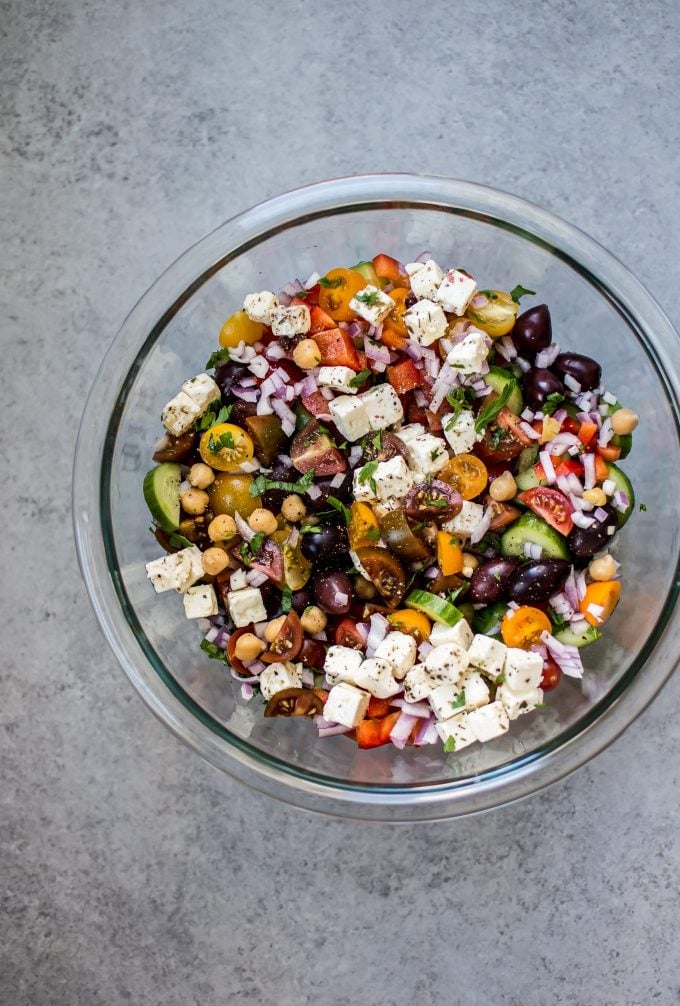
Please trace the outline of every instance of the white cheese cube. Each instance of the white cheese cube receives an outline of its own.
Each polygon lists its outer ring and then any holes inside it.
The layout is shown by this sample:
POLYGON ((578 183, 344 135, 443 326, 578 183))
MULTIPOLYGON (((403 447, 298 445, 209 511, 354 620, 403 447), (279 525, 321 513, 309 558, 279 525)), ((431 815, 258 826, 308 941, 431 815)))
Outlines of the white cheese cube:
POLYGON ((467 375, 478 374, 488 355, 489 350, 484 333, 475 330, 470 332, 461 342, 454 346, 446 358, 445 365, 452 367, 461 375, 467 375))
POLYGON ((360 397, 367 412, 370 429, 376 431, 385 428, 403 420, 404 414, 402 405, 393 387, 389 384, 382 384, 371 389, 360 397))
POLYGON ((354 398, 344 395, 333 399, 329 403, 329 411, 340 434, 345 440, 353 442, 368 434, 371 428, 367 411, 361 396, 354 398))
POLYGON ((378 698, 386 699, 396 694, 401 690, 401 685, 394 679, 392 665, 387 661, 374 656, 363 661, 355 675, 354 683, 378 698))
POLYGON ((214 380, 208 374, 202 373, 186 381, 182 386, 181 391, 190 397, 199 407, 203 414, 212 402, 219 400, 221 396, 220 389, 214 380))
POLYGON ((438 720, 444 720, 464 710, 464 698, 460 686, 452 683, 444 683, 433 689, 428 696, 428 700, 433 711, 438 720))
POLYGON ((504 665, 507 648, 504 643, 483 634, 475 634, 467 652, 469 666, 477 668, 494 679, 501 674, 504 665))
POLYGON ((464 696, 464 707, 468 711, 479 707, 488 703, 490 698, 490 693, 488 685, 479 672, 475 671, 468 671, 462 677, 459 683, 464 696))
POLYGON ((418 664, 408 671, 403 681, 404 687, 404 696, 407 701, 412 702, 417 702, 427 698, 437 683, 433 682, 423 665, 418 664))
POLYGON ((327 387, 353 395, 357 394, 357 387, 353 387, 351 383, 356 376, 355 371, 348 367, 344 366, 325 366, 320 368, 317 380, 318 385, 327 387))
POLYGON ((469 537, 482 518, 484 513, 484 506, 471 501, 463 501, 462 507, 459 513, 454 517, 447 521, 442 525, 443 529, 457 535, 464 537, 469 537))
POLYGON ((194 546, 190 546, 175 554, 181 557, 182 582, 178 588, 179 592, 184 592, 204 576, 205 572, 203 566, 201 550, 194 546))
POLYGON ((516 692, 509 688, 507 684, 503 684, 498 689, 496 695, 497 700, 501 701, 511 721, 522 715, 531 711, 543 702, 543 691, 539 688, 534 688, 520 692, 516 692))
POLYGON ((473 633, 467 621, 463 617, 453 626, 449 626, 439 623, 435 623, 432 627, 429 640, 433 647, 446 643, 456 645, 462 653, 467 650, 473 639, 473 633))
POLYGON ((341 724, 349 728, 356 727, 364 717, 370 700, 370 694, 346 682, 340 682, 331 688, 324 709, 323 717, 328 721, 341 724))
POLYGON ((166 404, 161 415, 161 421, 168 431, 174 436, 179 437, 190 429, 194 422, 201 414, 201 408, 195 401, 181 390, 177 395, 166 404))
POLYGON ((427 432, 424 426, 419 423, 414 423, 403 426, 400 430, 395 432, 395 435, 405 444, 407 444, 419 436, 427 432))
POLYGON ((506 711, 501 701, 498 700, 467 713, 469 728, 475 739, 481 742, 487 742, 505 733, 509 727, 509 719, 506 711))
POLYGON ((443 417, 442 422, 444 434, 455 455, 469 453, 477 440, 477 434, 475 428, 475 418, 471 410, 462 410, 456 418, 453 414, 443 417))
POLYGON ((507 648, 504 669, 504 679, 509 688, 518 693, 538 688, 540 684, 543 672, 543 659, 539 653, 516 648, 507 648))
POLYGON ((214 588, 211 584, 206 584, 191 587, 184 593, 183 598, 185 613, 187 618, 207 618, 218 613, 217 597, 214 588))
POLYGON ((408 634, 398 631, 390 631, 375 650, 375 657, 388 662, 396 679, 402 680, 415 664, 417 649, 416 640, 408 634))
POLYGON ((193 546, 169 555, 165 555, 146 564, 147 576, 151 581, 157 593, 173 589, 180 592, 187 589, 203 576, 201 556, 200 550, 193 546), (200 569, 196 568, 199 563, 200 569))
POLYGON ((609 479, 605 479, 602 484, 602 489, 604 493, 608 496, 613 496, 617 488, 616 484, 613 480, 609 479))
POLYGON ((265 620, 267 616, 260 589, 253 587, 227 592, 227 603, 232 620, 238 629, 249 624, 265 620))
POLYGON ((466 713, 463 712, 448 719, 439 721, 435 725, 438 734, 444 744, 450 742, 448 746, 457 752, 475 742, 476 739, 469 727, 468 718, 466 713))
POLYGON ((460 270, 452 269, 446 273, 435 294, 435 298, 447 312, 462 316, 477 289, 476 281, 460 270))
POLYGON ((244 300, 243 308, 250 320, 262 324, 269 325, 272 311, 280 306, 280 302, 275 294, 269 291, 260 291, 262 292, 248 294, 244 300))
POLYGON ((430 259, 423 263, 418 262, 405 264, 406 271, 410 278, 411 289, 418 299, 432 299, 435 295, 439 286, 444 278, 444 271, 435 260, 430 259))
POLYGON ((309 331, 311 324, 310 312, 307 305, 293 305, 286 307, 282 306, 276 307, 271 311, 270 322, 273 334, 277 336, 291 337, 300 334, 304 334, 309 331))
POLYGON ((444 443, 440 438, 428 433, 424 433, 409 440, 406 444, 409 467, 414 471, 419 473, 417 481, 424 481, 424 477, 435 473, 445 466, 449 460, 448 454, 444 443))
POLYGON ((427 655, 424 662, 426 670, 432 675, 438 675, 444 681, 456 684, 467 667, 468 659, 467 654, 456 644, 443 644, 432 649, 427 655))
POLYGON ((259 677, 259 684, 262 696, 267 701, 279 692, 289 688, 302 688, 302 665, 288 662, 277 662, 269 665, 263 670, 259 677))
POLYGON ((356 294, 349 302, 350 309, 372 325, 377 326, 388 316, 395 306, 395 301, 381 290, 369 284, 356 294))
POLYGON ((324 671, 329 681, 333 684, 343 680, 355 683, 355 677, 363 661, 363 655, 361 651, 352 648, 336 645, 328 647, 324 665, 324 671))
POLYGON ((246 588, 248 586, 246 570, 244 569, 239 569, 230 575, 230 588, 234 591, 246 588))
POLYGON ((430 346, 445 335, 448 327, 448 320, 441 306, 428 299, 424 299, 417 302, 405 311, 403 319, 411 339, 423 346, 430 346))
POLYGON ((392 499, 402 499, 408 492, 413 484, 413 478, 403 458, 398 455, 385 462, 379 462, 375 468, 370 465, 363 466, 355 471, 353 479, 353 487, 355 499, 362 501, 375 499, 386 502, 392 499))

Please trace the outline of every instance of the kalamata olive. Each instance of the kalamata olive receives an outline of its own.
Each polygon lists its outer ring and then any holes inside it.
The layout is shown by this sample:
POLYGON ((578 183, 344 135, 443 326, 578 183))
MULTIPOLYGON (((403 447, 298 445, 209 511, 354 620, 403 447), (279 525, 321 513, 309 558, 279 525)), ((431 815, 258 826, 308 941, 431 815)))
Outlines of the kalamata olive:
POLYGON ((346 614, 351 607, 354 591, 352 582, 348 574, 340 571, 328 571, 317 574, 314 581, 314 595, 317 602, 324 611, 331 614, 346 614))
MULTIPOLYGON (((298 480, 299 475, 292 466, 287 466, 277 458, 274 462, 270 470, 266 471, 266 478, 270 481, 277 481, 287 483, 294 483, 298 480)), ((270 489, 262 493, 262 506, 278 514, 284 499, 291 493, 286 490, 278 490, 270 489)), ((305 496, 305 504, 307 504, 307 499, 305 496)))
POLYGON ((513 574, 508 583, 508 597, 517 603, 530 605, 547 601, 553 594, 559 591, 568 577, 571 567, 569 562, 559 559, 547 559, 543 560, 532 561, 523 565, 513 574))
POLYGON ((238 426, 244 427, 246 419, 256 415, 257 408, 257 404, 247 402, 234 398, 233 401, 233 408, 230 417, 230 422, 238 426))
POLYGON ((313 594, 310 586, 306 586, 293 592, 291 598, 292 608, 300 615, 305 609, 313 604, 313 594))
POLYGON ((553 368, 562 374, 569 375, 579 384, 582 391, 594 390, 601 382, 601 367, 596 361, 589 357, 574 353, 562 353, 554 361, 553 368))
POLYGON ((268 618, 276 617, 281 611, 281 600, 282 596, 279 588, 272 580, 267 580, 259 588, 268 618))
POLYGON ((304 665, 318 669, 323 668, 326 655, 326 648, 321 641, 306 637, 304 641, 300 652, 297 659, 301 661, 304 665))
POLYGON ((546 369, 540 368, 532 368, 525 375, 523 381, 524 394, 528 404, 534 408, 540 408, 546 401, 549 395, 557 393, 563 395, 565 391, 564 385, 557 375, 546 369))
POLYGON ((246 375, 250 376, 249 372, 246 366, 236 362, 229 361, 222 364, 216 369, 214 379, 219 388, 222 395, 223 401, 232 400, 230 395, 232 387, 237 384, 246 375))
POLYGON ((517 319, 511 333, 511 337, 520 355, 531 361, 539 351, 545 349, 551 344, 552 338, 551 316, 547 305, 543 304, 533 307, 522 313, 517 319))
POLYGON ((341 565, 347 560, 349 565, 349 547, 347 531, 345 525, 335 524, 320 525, 318 531, 310 532, 301 535, 300 544, 302 555, 317 568, 326 568, 341 565))
POLYGON ((594 517, 595 511, 589 512, 585 515, 593 518, 593 524, 588 528, 574 527, 567 539, 568 546, 573 555, 579 558, 589 558, 597 552, 605 545, 610 543, 618 526, 617 513, 611 505, 606 505, 600 509, 605 510, 607 515, 605 520, 601 522, 594 517), (615 529, 611 534, 610 528, 615 529))
POLYGON ((516 571, 520 565, 519 560, 510 558, 494 558, 479 565, 472 574, 470 589, 465 599, 475 603, 496 603, 504 599, 507 595, 507 587, 509 579, 516 571))

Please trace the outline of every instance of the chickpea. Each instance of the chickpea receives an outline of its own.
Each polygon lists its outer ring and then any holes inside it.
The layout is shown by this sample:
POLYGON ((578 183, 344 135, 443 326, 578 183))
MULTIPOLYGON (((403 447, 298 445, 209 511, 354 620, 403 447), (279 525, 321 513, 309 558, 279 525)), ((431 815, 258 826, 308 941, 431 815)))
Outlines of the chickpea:
POLYGON ((463 553, 463 561, 462 574, 466 577, 471 577, 474 571, 479 566, 479 559, 475 556, 469 553, 463 553))
POLYGON ((304 631, 312 635, 316 634, 324 630, 327 624, 327 616, 318 606, 310 606, 305 609, 301 618, 301 625, 304 631))
POLYGON ((223 549, 215 547, 207 549, 202 555, 202 560, 203 568, 206 574, 215 576, 224 570, 229 564, 229 557, 223 549))
POLYGON ((237 659, 248 662, 256 659, 265 648, 265 644, 253 633, 246 633, 239 637, 235 644, 234 653, 237 659))
POLYGON ((590 575, 593 580, 602 581, 608 581, 614 578, 617 568, 617 564, 611 555, 606 555, 600 558, 594 559, 589 565, 588 570, 590 575))
POLYGON ((314 339, 305 339, 296 345, 293 351, 293 359, 296 364, 303 369, 312 369, 320 364, 321 360, 321 356, 319 348, 314 339))
POLYGON ((639 417, 630 409, 626 408, 622 408, 613 413, 611 417, 611 423, 614 433, 618 435, 624 435, 632 433, 638 425, 639 417))
POLYGON ((204 490, 196 488, 190 488, 180 494, 180 503, 185 512, 190 515, 199 515, 205 512, 209 504, 209 496, 204 490))
POLYGON ((285 498, 281 506, 281 513, 284 518, 292 522, 296 522, 302 520, 306 515, 307 511, 304 503, 300 496, 293 494, 285 498))
POLYGON ((210 466, 202 463, 197 463, 192 466, 188 474, 188 480, 192 486, 201 489, 207 489, 215 480, 215 474, 210 466))
POLYGON ((583 499, 595 506, 604 506, 607 501, 607 497, 601 488, 597 487, 584 491, 583 499))
POLYGON ((231 516, 225 515, 218 515, 210 523, 208 527, 208 534, 212 541, 218 542, 228 540, 234 536, 237 530, 235 521, 231 516))
POLYGON ((272 643, 276 638, 286 619, 287 615, 281 615, 281 616, 269 622, 265 628, 264 632, 264 636, 268 643, 272 643))
POLYGON ((373 583, 369 580, 360 575, 355 578, 354 583, 355 593, 360 600, 369 601, 375 597, 376 593, 376 589, 373 583))
POLYGON ((517 486, 514 478, 510 471, 506 471, 491 482, 489 489, 489 493, 492 499, 499 502, 510 500, 516 495, 517 486))
POLYGON ((263 508, 256 508, 249 517, 248 522, 251 529, 256 533, 263 532, 267 535, 274 533, 277 529, 278 525, 276 517, 270 510, 263 508))

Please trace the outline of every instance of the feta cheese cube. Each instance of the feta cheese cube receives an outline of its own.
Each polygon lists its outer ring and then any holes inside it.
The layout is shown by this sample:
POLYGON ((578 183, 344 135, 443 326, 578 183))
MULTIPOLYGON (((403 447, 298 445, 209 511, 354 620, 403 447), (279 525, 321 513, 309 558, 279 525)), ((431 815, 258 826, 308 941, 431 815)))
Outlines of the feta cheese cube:
POLYGON ((382 384, 371 389, 360 397, 367 414, 370 428, 375 431, 385 428, 403 420, 404 414, 402 405, 393 387, 389 384, 382 384))
POLYGON ((435 727, 443 743, 454 742, 450 745, 456 753, 476 741, 476 739, 469 726, 467 714, 463 712, 448 719, 442 720, 436 723, 435 727))
POLYGON ((428 433, 424 433, 411 439, 406 443, 406 447, 409 467, 418 474, 417 481, 423 481, 426 476, 436 473, 448 463, 449 457, 444 443, 440 438, 428 433))
POLYGON ((469 537, 484 515, 484 507, 480 504, 469 501, 463 501, 462 508, 458 514, 442 525, 444 530, 460 535, 462 537, 469 537))
POLYGON ((353 488, 355 499, 363 501, 376 499, 385 502, 393 498, 402 499, 412 487, 413 478, 402 456, 396 456, 388 461, 378 463, 375 469, 366 465, 355 470, 353 481, 353 488))
POLYGON ((341 724, 349 728, 356 727, 364 717, 370 700, 370 694, 346 682, 340 682, 331 688, 324 709, 324 717, 327 721, 341 724))
POLYGON ((460 686, 452 683, 444 683, 433 689, 428 696, 428 700, 433 711, 437 719, 442 720, 446 719, 459 712, 464 710, 464 698, 460 686))
POLYGON ((468 661, 467 654, 456 644, 443 644, 432 649, 427 655, 424 662, 425 669, 432 675, 438 675, 442 681, 447 681, 456 684, 467 667, 468 661))
POLYGON ((613 480, 609 479, 605 479, 602 484, 602 489, 604 493, 608 496, 613 496, 616 491, 616 484, 613 480))
POLYGON ((395 301, 381 290, 369 284, 356 294, 349 302, 350 309, 372 325, 377 326, 388 316, 395 306, 395 301))
POLYGON ((207 618, 218 613, 217 599, 214 588, 211 584, 206 584, 191 587, 184 593, 183 598, 185 613, 187 618, 207 618))
POLYGON ((357 387, 353 387, 351 383, 356 376, 355 372, 351 368, 344 366, 325 366, 320 368, 317 380, 318 385, 329 387, 335 390, 342 391, 349 395, 353 395, 357 394, 357 387))
POLYGON ((507 648, 504 643, 483 634, 475 634, 467 652, 468 664, 482 671, 487 675, 495 679, 503 670, 507 648))
POLYGON ((302 687, 302 665, 288 662, 277 662, 269 665, 262 672, 259 677, 259 684, 262 696, 267 701, 279 692, 285 689, 302 687))
POLYGON ((431 679, 423 665, 418 664, 408 671, 403 681, 404 687, 404 696, 407 701, 412 702, 417 702, 427 698, 436 685, 431 679))
POLYGON ((230 589, 236 591, 248 587, 246 569, 239 569, 230 575, 230 589))
POLYGON ((452 269, 446 273, 435 294, 435 298, 447 312, 462 316, 477 289, 476 281, 460 270, 452 269))
POLYGON ((464 707, 468 711, 479 707, 488 703, 490 698, 490 693, 488 685, 479 672, 475 671, 468 671, 460 679, 459 686, 462 690, 464 698, 464 707))
POLYGON ((375 657, 388 662, 396 679, 402 680, 415 664, 417 649, 416 640, 408 634, 398 631, 390 631, 377 647, 375 653, 375 657))
POLYGON ((444 434, 455 455, 469 453, 477 440, 477 434, 475 428, 475 418, 471 410, 462 410, 456 418, 452 415, 443 417, 442 422, 444 434))
POLYGON ((473 639, 473 633, 467 621, 463 617, 453 626, 449 626, 439 623, 435 623, 432 627, 429 640, 433 647, 446 643, 455 645, 463 652, 467 650, 473 639))
POLYGON ((191 397, 181 390, 177 395, 166 404, 161 415, 161 421, 168 431, 174 436, 179 437, 190 429, 194 422, 201 414, 201 408, 191 397))
POLYGON ((157 594, 172 589, 182 592, 190 587, 203 576, 201 553, 197 547, 193 546, 169 555, 165 555, 146 564, 147 576, 151 581, 157 594))
POLYGON ((543 702, 543 691, 539 688, 534 688, 519 692, 515 692, 505 683, 498 688, 496 698, 501 701, 510 720, 514 720, 519 716, 531 711, 543 702))
POLYGON ((368 434, 371 428, 367 411, 361 396, 355 399, 347 395, 343 395, 333 399, 329 403, 329 411, 340 434, 345 440, 353 442, 368 434))
POLYGON ((275 307, 270 313, 270 324, 274 335, 290 337, 300 334, 304 334, 309 331, 311 324, 310 312, 307 305, 292 305, 287 307, 281 306, 275 307))
POLYGON ((467 713, 467 720, 469 728, 475 739, 483 743, 500 736, 509 729, 509 719, 502 702, 498 700, 467 713))
POLYGON ((504 679, 509 688, 518 693, 538 688, 540 684, 543 672, 543 659, 539 653, 516 648, 508 648, 506 652, 504 671, 504 679))
POLYGON ((475 330, 469 333, 461 342, 454 346, 447 356, 445 364, 453 368, 461 375, 467 375, 478 374, 488 355, 489 350, 484 333, 475 330))
POLYGON ((355 675, 354 683, 358 687, 362 688, 378 698, 386 699, 396 694, 401 690, 401 685, 394 679, 392 665, 387 661, 374 656, 363 661, 355 675))
POLYGON ((280 306, 280 302, 275 294, 269 291, 260 291, 262 292, 249 294, 245 297, 243 307, 249 319, 258 323, 269 325, 270 323, 272 311, 280 306))
POLYGON ((403 426, 400 430, 395 432, 395 435, 401 439, 404 444, 407 444, 414 439, 427 432, 424 426, 419 423, 413 423, 403 426))
POLYGON ((403 319, 411 339, 423 346, 430 346, 445 335, 448 327, 448 320, 441 306, 428 299, 418 301, 404 312, 403 319))
POLYGON ((230 615, 236 627, 240 628, 266 619, 267 615, 260 590, 254 587, 250 587, 233 591, 229 591, 227 595, 227 603, 230 615))
POLYGON ((336 645, 328 647, 324 665, 324 671, 331 685, 343 680, 355 683, 355 677, 363 661, 363 655, 361 651, 352 648, 336 645))
POLYGON ((430 259, 423 263, 418 262, 405 264, 406 271, 410 278, 412 292, 419 299, 432 299, 435 295, 439 286, 444 278, 444 272, 435 260, 430 259))
POLYGON ((214 380, 208 374, 202 373, 186 381, 182 386, 181 391, 190 397, 199 407, 203 414, 212 402, 219 400, 221 396, 220 389, 214 380))

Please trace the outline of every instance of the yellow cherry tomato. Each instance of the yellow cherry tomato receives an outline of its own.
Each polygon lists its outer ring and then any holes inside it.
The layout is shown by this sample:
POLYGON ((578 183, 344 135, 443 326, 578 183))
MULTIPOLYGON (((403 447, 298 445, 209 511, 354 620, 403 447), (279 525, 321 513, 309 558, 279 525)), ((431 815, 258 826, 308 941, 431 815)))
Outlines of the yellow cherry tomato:
POLYGON ((348 530, 349 541, 350 547, 354 550, 362 546, 376 542, 380 537, 380 533, 378 521, 370 506, 366 503, 354 501, 351 506, 351 520, 348 530))
POLYGON ((462 454, 451 459, 437 474, 437 478, 451 485, 460 493, 464 500, 472 500, 485 490, 488 482, 488 473, 485 465, 480 459, 471 454, 462 454))
POLYGON ((247 433, 238 426, 228 423, 221 423, 213 426, 204 432, 199 442, 199 453, 206 464, 219 471, 228 472, 238 472, 241 464, 252 459, 254 451, 253 441, 247 433))
POLYGON ((519 304, 513 300, 508 293, 498 290, 488 290, 475 296, 472 302, 478 302, 474 307, 470 305, 466 311, 466 316, 473 321, 476 326, 494 338, 498 338, 509 333, 514 326, 518 310, 519 304), (486 299, 482 303, 482 297, 486 299))
POLYGON ((242 341, 250 345, 260 340, 265 330, 265 325, 250 320, 244 310, 239 310, 227 319, 222 327, 219 337, 220 346, 224 348, 237 348, 242 341))
POLYGON ((262 507, 262 501, 260 497, 251 495, 250 489, 254 481, 250 474, 231 474, 224 472, 219 472, 208 490, 211 510, 217 515, 225 514, 233 517, 236 511, 246 520, 255 509, 262 507))
POLYGON ((348 322, 354 320, 356 316, 349 306, 350 300, 368 284, 365 277, 351 269, 339 268, 330 271, 322 278, 319 296, 319 307, 336 321, 348 322))
POLYGON ((503 618, 501 624, 501 633, 503 641, 507 646, 515 648, 528 649, 533 645, 541 643, 541 635, 544 631, 551 633, 551 622, 542 610, 529 606, 521 606, 516 609, 509 609, 503 618))
POLYGON ((431 628, 431 624, 428 618, 423 613, 409 609, 401 609, 387 616, 387 619, 393 629, 414 637, 419 644, 429 639, 431 628))

